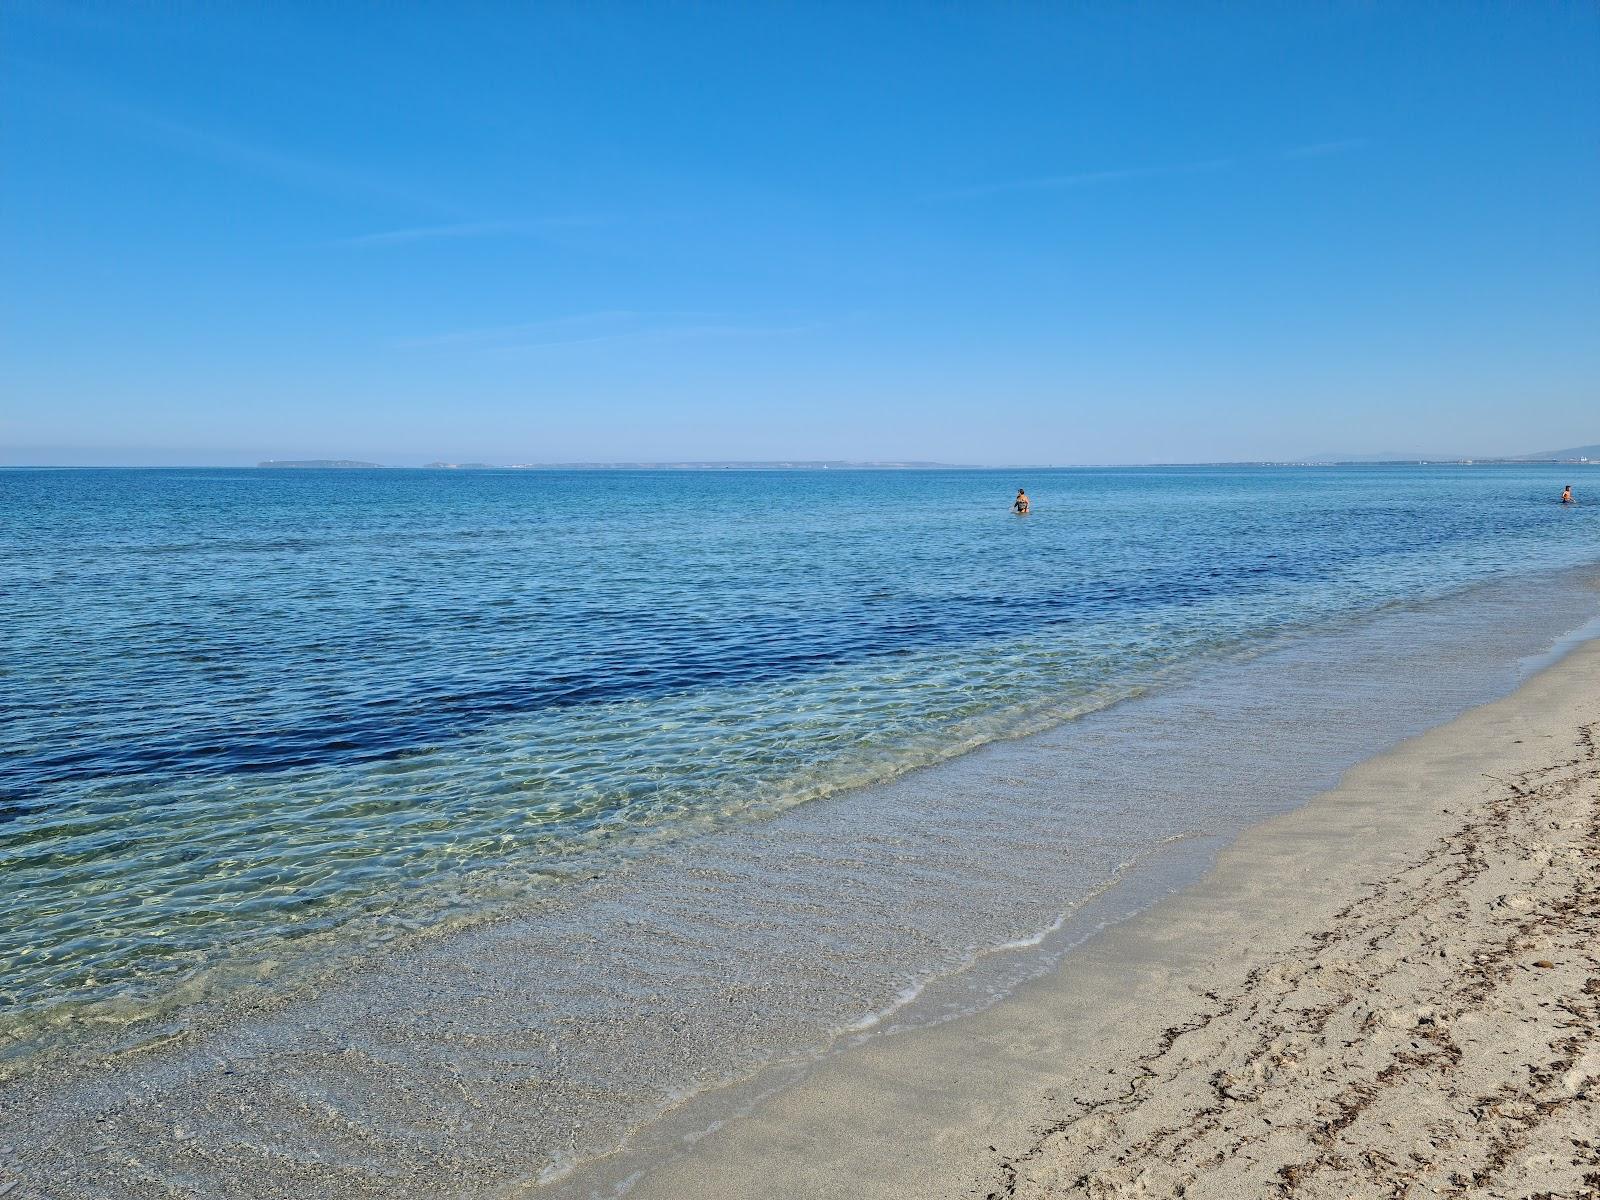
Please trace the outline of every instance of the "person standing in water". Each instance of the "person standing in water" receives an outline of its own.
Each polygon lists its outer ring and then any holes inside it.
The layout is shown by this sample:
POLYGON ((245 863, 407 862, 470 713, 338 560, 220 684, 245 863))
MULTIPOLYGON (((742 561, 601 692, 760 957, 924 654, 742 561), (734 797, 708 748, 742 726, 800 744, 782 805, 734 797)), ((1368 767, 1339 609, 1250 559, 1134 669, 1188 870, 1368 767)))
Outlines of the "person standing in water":
POLYGON ((1572 489, 1569 483, 1564 489, 1561 498, 1561 504, 1573 504, 1572 489))
POLYGON ((1030 509, 1030 501, 1024 489, 1019 488, 1016 499, 1012 506, 1012 511, 1019 515, 1027 515, 1030 509))

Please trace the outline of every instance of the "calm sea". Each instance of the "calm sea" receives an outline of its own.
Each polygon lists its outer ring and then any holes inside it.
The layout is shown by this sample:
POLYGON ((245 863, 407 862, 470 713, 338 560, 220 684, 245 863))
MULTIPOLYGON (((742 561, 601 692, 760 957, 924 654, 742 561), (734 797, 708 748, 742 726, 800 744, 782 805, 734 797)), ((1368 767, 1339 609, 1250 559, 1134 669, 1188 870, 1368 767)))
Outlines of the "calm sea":
MULTIPOLYGON (((1590 492, 1583 470, 1534 467, 1093 470, 1006 472, 15 470, 0 472, 0 1022, 14 1053, 82 1025, 138 1020, 312 955, 527 911, 580 880, 641 867, 693 834, 723 836, 785 810, 1171 686, 1283 644, 1401 608, 1418 611, 1502 580, 1497 621, 1525 619, 1529 653, 1591 614, 1551 573, 1600 561, 1600 471, 1592 506, 1564 510, 1554 502, 1567 479, 1590 492), (1023 484, 1035 503, 1027 519, 1006 511, 1023 484)), ((1116 805, 1075 825, 1086 847, 1138 818, 1116 805)))

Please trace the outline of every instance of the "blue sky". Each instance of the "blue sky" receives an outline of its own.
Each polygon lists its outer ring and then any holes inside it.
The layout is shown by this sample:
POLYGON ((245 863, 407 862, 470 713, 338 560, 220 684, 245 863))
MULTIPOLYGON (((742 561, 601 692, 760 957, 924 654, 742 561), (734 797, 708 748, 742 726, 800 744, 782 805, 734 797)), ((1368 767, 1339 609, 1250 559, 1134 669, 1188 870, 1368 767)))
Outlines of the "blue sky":
POLYGON ((261 457, 350 456, 386 462, 825 458, 1072 463, 1281 458, 1324 452, 1512 453, 1600 441, 1600 8, 1592 4, 463 4, 81 5, 8 0, 0 57, 0 462, 252 462, 261 457))

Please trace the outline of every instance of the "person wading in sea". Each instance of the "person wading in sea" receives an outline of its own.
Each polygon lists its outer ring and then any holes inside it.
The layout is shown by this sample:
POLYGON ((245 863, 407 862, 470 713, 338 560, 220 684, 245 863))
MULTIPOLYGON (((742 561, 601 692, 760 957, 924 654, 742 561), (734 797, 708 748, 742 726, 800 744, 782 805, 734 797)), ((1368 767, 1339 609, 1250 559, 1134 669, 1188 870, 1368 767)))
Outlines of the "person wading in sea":
POLYGON ((1027 515, 1030 509, 1030 502, 1024 489, 1019 488, 1016 499, 1012 506, 1012 511, 1019 515, 1027 515))
POLYGON ((1565 485, 1561 498, 1561 504, 1572 504, 1576 502, 1573 499, 1571 485, 1565 485))

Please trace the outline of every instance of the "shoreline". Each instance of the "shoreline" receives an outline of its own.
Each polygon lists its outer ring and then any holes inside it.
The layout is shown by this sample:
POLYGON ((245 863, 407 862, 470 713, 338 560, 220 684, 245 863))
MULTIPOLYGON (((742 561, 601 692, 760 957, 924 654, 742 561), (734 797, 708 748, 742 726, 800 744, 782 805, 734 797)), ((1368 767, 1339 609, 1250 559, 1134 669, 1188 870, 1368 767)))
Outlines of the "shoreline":
MULTIPOLYGON (((1396 697, 1421 697, 1413 680, 1372 708, 1399 669, 1448 686, 1400 723, 1421 730, 1473 694, 1493 696, 1554 660, 1536 680, 1594 649, 1592 617, 1515 661, 1497 657, 1516 642, 1513 591, 1477 591, 1470 608, 1404 609, 1336 643, 1341 665, 1329 674, 1331 643, 1300 642, 1278 655, 1239 664, 1231 679, 1143 699, 1043 734, 997 745, 879 790, 820 804, 773 820, 749 862, 767 892, 780 896, 821 859, 800 854, 801 876, 774 874, 796 852, 795 831, 827 832, 857 849, 861 815, 872 815, 874 844, 916 870, 941 904, 958 899, 945 860, 930 874, 904 837, 932 814, 982 818, 978 799, 1004 800, 1013 831, 989 856, 1013 903, 1022 870, 1059 869, 1036 857, 1048 788, 1067 797, 1082 792, 1081 766, 1113 796, 1129 783, 1168 800, 1181 836, 1158 845, 1070 904, 1068 928, 1022 942, 989 944, 982 968, 934 978, 906 1012, 875 1010, 816 1051, 768 1062, 732 1080, 684 1075, 691 1083, 610 1151, 565 1144, 538 1129, 570 1127, 583 1114, 559 1108, 559 1088, 575 1066, 540 1036, 542 1016, 526 981, 563 963, 539 947, 560 944, 559 930, 521 921, 488 935, 411 948, 401 961, 328 994, 143 1052, 77 1064, 57 1079, 22 1080, 0 1104, 14 1115, 29 1195, 146 1194, 126 1187, 142 1178, 154 1194, 325 1197, 396 1194, 410 1184, 440 1195, 608 1196, 629 1185, 641 1196, 672 1185, 673 1157, 688 1143, 698 1158, 824 1082, 841 1066, 947 1030, 955 1038, 1051 982, 1027 983, 1072 950, 1071 969, 1174 888, 1194 888, 1221 849, 1268 814, 1302 803, 1339 778, 1338 747, 1393 745, 1396 697), (1213 738, 1219 728, 1253 728, 1263 696, 1239 685, 1263 666, 1284 683, 1273 695, 1297 700, 1254 733, 1242 767, 1213 738), (1197 831, 1183 786, 1238 788, 1229 801, 1240 826, 1197 831), (1171 732, 1136 758, 1111 767, 1114 747, 1164 724, 1171 732), (1322 730, 1301 729, 1299 761, 1287 772, 1280 756, 1298 724, 1324 715, 1322 730), (1179 734, 1176 728, 1226 697, 1239 706, 1179 734), (1406 629, 1419 638, 1398 660, 1384 657, 1406 629), (1470 651, 1457 633, 1465 617, 1478 632, 1470 651), (884 819, 904 806, 905 827, 895 834, 884 819), (1430 657, 1443 651, 1458 657, 1435 667, 1430 657)), ((691 860, 663 867, 683 880, 683 912, 649 935, 677 937, 705 921, 709 867, 729 868, 728 843, 705 843, 691 860)), ((681 1006, 696 1037, 728 1032, 719 992, 681 1006)), ((568 1029, 573 1045, 617 1039, 617 1030, 592 1021, 568 1029)), ((895 1177, 863 1167, 850 1194, 868 1194, 879 1178, 894 1196, 895 1177)), ((879 964, 859 956, 828 965, 831 977, 879 964)), ((793 970, 768 988, 775 998, 806 981, 793 970)), ((838 857, 848 885, 871 863, 838 857)), ((577 951, 566 966, 594 969, 593 951, 577 951)), ((939 1179, 930 1175, 905 1194, 933 1194, 939 1179)), ((982 1101, 1005 1109, 1014 1096, 982 1101)))
MULTIPOLYGON (((1593 1195, 1600 1160, 1600 1038, 1600 745, 1600 640, 1586 641, 1506 695, 1354 767, 1331 792, 1246 830, 1199 882, 1091 938, 1059 969, 981 1013, 862 1045, 684 1147, 656 1148, 671 1159, 632 1171, 629 1200, 777 1197, 1337 1196, 1397 1194, 1391 1186, 1593 1195)), ((575 1175, 563 1195, 596 1195, 575 1175)))

